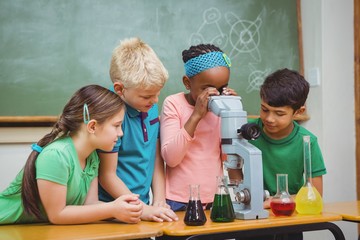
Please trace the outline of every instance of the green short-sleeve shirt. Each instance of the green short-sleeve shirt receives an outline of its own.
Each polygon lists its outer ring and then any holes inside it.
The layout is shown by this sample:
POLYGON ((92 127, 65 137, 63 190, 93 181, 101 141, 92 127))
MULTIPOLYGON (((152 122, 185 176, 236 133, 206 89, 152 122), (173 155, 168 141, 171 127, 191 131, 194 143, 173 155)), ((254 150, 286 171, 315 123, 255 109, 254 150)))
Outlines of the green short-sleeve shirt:
MULTIPOLYGON (((95 150, 87 159, 87 163, 84 170, 81 168, 76 150, 71 137, 64 137, 55 141, 43 149, 36 160, 36 178, 51 181, 68 187, 67 188, 66 205, 83 205, 90 187, 92 180, 97 177, 98 173, 99 159, 95 150)), ((37 222, 37 220, 31 216, 25 215, 23 209, 21 201, 21 183, 23 174, 23 170, 21 170, 9 187, 4 190, 0 195, 0 224, 23 223, 37 222)), ((43 215, 46 220, 46 214, 43 210, 43 215)))
MULTIPOLYGON (((303 174, 304 172, 303 143, 303 136, 309 135, 311 143, 312 177, 322 176, 322 175, 326 174, 326 170, 322 154, 316 138, 311 132, 302 127, 294 121, 294 128, 291 134, 285 138, 278 140, 270 139, 261 129, 261 134, 259 138, 249 142, 261 150, 262 154, 264 184, 264 188, 269 191, 271 196, 275 195, 277 190, 276 175, 278 173, 288 174, 288 189, 290 194, 296 194, 302 186, 304 182, 303 174)), ((249 120, 249 122, 255 122, 263 129, 261 118, 254 120, 249 120)))

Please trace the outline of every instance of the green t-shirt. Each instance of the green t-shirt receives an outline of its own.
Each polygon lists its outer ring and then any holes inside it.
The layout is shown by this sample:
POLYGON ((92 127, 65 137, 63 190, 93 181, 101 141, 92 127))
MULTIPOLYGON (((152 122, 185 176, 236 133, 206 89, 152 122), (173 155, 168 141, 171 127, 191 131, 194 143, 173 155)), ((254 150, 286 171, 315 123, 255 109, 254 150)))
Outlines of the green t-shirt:
POLYGON ((303 144, 303 136, 308 135, 310 136, 311 146, 311 167, 312 177, 322 176, 322 175, 326 174, 326 170, 321 151, 316 138, 317 137, 294 121, 294 128, 290 135, 285 138, 278 140, 270 139, 263 131, 263 125, 260 118, 255 120, 249 120, 249 122, 254 122, 260 126, 261 130, 261 134, 258 139, 250 141, 249 142, 261 150, 262 154, 263 169, 264 187, 265 190, 269 190, 271 196, 275 195, 277 190, 276 175, 278 173, 288 174, 288 189, 290 194, 296 194, 303 185, 304 181, 303 175, 304 171, 303 144))
MULTIPOLYGON (((68 187, 67 188, 66 205, 83 205, 90 187, 92 181, 98 174, 99 159, 95 150, 87 159, 87 163, 84 170, 81 168, 75 148, 72 139, 69 137, 64 137, 57 140, 45 147, 36 160, 36 178, 51 181, 68 187)), ((0 224, 24 223, 39 222, 35 218, 24 214, 21 198, 21 185, 23 174, 23 170, 21 170, 9 187, 4 190, 0 195, 0 224)), ((42 215, 47 219, 46 214, 43 210, 42 215)), ((40 205, 42 210, 44 208, 40 205)))

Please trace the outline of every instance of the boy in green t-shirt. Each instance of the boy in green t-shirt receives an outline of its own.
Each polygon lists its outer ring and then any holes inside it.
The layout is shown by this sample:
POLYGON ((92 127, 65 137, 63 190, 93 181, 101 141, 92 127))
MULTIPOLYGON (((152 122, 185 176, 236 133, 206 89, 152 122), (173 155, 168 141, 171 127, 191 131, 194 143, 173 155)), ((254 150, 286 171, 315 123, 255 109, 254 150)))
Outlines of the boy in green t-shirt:
MULTIPOLYGON (((305 104, 309 91, 309 83, 298 72, 284 68, 267 76, 260 90, 261 103, 260 118, 256 119, 250 119, 249 122, 254 122, 258 124, 261 130, 260 138, 248 141, 261 150, 262 154, 264 188, 270 192, 270 197, 275 195, 277 191, 276 174, 279 173, 288 174, 288 190, 291 195, 296 195, 302 186, 304 182, 303 136, 310 135, 312 166, 312 183, 322 196, 323 184, 322 175, 326 174, 326 170, 320 148, 318 144, 316 136, 298 124, 295 120, 305 112, 305 104)), ((265 236, 261 239, 283 239, 302 240, 303 236, 301 232, 283 235, 265 236)), ((270 208, 271 197, 264 204, 264 208, 270 208)))
MULTIPOLYGON (((309 83, 298 72, 284 68, 267 76, 260 90, 261 105, 260 118, 254 119, 249 119, 249 122, 254 122, 259 125, 261 132, 260 137, 249 142, 261 150, 262 154, 264 185, 264 189, 269 191, 271 196, 275 195, 277 190, 276 177, 276 173, 281 173, 288 174, 288 189, 290 194, 294 197, 303 185, 304 181, 304 177, 303 136, 310 135, 311 151, 311 163, 312 183, 322 196, 323 184, 322 175, 326 174, 326 169, 319 145, 316 136, 298 124, 295 120, 305 112, 305 104, 310 88, 309 83)), ((274 235, 275 236, 262 236, 262 239, 269 239, 276 240, 285 239, 300 240, 304 238, 300 231, 299 233, 274 235)), ((235 179, 241 178, 240 172, 232 169, 229 173, 230 178, 235 179)), ((270 208, 271 197, 264 204, 264 208, 270 208)), ((256 238, 245 238, 248 240, 256 238)))
MULTIPOLYGON (((276 173, 283 173, 288 174, 288 186, 289 192, 292 196, 299 191, 303 184, 304 161, 303 156, 303 136, 309 135, 311 143, 312 171, 312 183, 322 196, 323 184, 322 175, 326 174, 326 170, 320 148, 318 144, 316 136, 301 126, 294 120, 305 112, 305 104, 309 91, 309 83, 298 72, 291 70, 285 68, 274 72, 266 78, 260 90, 261 103, 260 118, 249 121, 254 121, 261 127, 261 134, 259 138, 250 142, 262 151, 264 188, 269 191, 271 196, 275 195, 277 190, 276 177, 276 173)), ((265 207, 269 207, 270 199, 265 203, 265 207)))

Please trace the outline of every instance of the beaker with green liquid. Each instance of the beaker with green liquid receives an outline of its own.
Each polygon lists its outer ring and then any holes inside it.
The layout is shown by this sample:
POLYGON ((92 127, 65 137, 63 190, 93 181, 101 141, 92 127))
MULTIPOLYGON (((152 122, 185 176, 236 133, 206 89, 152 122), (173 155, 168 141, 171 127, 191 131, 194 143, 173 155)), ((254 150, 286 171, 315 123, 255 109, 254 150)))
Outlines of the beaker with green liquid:
POLYGON ((322 212, 323 207, 323 203, 322 198, 320 194, 317 190, 312 184, 311 161, 311 151, 310 136, 304 136, 303 139, 304 166, 304 184, 298 192, 295 199, 296 207, 296 211, 300 214, 318 214, 322 212))
POLYGON ((211 211, 210 217, 213 222, 229 222, 234 221, 235 217, 235 215, 233 205, 230 196, 228 188, 228 182, 229 184, 228 176, 217 176, 217 191, 214 197, 214 199, 211 211))

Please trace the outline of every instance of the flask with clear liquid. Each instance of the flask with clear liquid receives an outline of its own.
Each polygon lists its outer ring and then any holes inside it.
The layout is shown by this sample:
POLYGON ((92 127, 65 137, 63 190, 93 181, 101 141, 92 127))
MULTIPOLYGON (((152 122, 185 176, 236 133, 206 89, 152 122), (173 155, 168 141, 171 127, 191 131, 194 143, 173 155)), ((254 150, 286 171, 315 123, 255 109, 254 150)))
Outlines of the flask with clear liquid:
POLYGON ((188 204, 186 210, 184 221, 185 224, 191 226, 200 226, 205 224, 207 220, 202 204, 200 198, 200 185, 195 184, 191 184, 190 186, 189 184, 190 195, 188 204))
POLYGON ((291 196, 288 192, 288 174, 276 174, 277 180, 277 192, 272 198, 270 204, 271 209, 273 213, 277 216, 291 216, 295 209, 295 203, 291 196))
POLYGON ((217 176, 217 191, 214 197, 213 205, 211 211, 210 217, 213 222, 229 222, 234 221, 235 217, 233 206, 229 192, 228 187, 228 185, 229 181, 227 176, 217 176))
POLYGON ((303 139, 304 161, 304 184, 297 194, 295 199, 296 205, 296 211, 300 214, 318 214, 322 212, 323 207, 323 203, 322 198, 316 188, 312 185, 311 160, 310 136, 304 136, 303 139))

